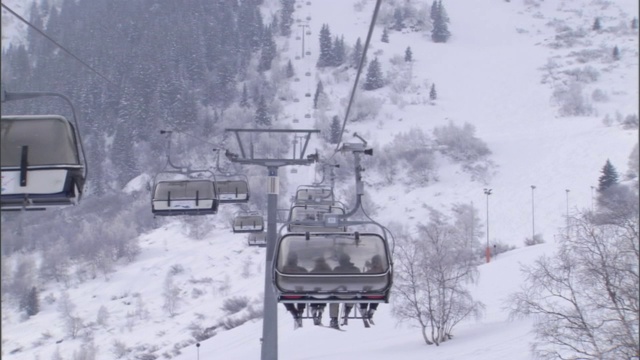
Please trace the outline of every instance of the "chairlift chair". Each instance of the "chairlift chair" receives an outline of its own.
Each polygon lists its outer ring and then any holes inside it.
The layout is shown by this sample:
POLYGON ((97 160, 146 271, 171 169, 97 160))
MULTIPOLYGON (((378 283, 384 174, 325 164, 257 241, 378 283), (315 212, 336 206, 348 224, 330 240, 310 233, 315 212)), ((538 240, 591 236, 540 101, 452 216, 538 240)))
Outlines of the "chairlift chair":
POLYGON ((79 202, 84 189, 86 174, 85 157, 78 139, 77 129, 65 117, 57 115, 15 115, 1 117, 0 156, 1 189, 0 194, 0 207, 1 211, 36 210, 74 205, 79 202))
POLYGON ((334 201, 334 196, 333 191, 331 187, 325 186, 321 186, 305 185, 303 186, 299 186, 296 191, 295 200, 296 204, 321 203, 319 202, 328 203, 326 202, 333 203, 334 201))
POLYGON ((235 217, 232 224, 232 228, 234 233, 247 233, 264 232, 264 217, 260 214, 253 214, 245 214, 239 215, 235 217))
POLYGON ((160 181, 156 183, 153 190, 152 207, 152 211, 154 215, 163 216, 193 215, 208 215, 217 213, 218 205, 219 201, 216 195, 216 191, 213 180, 205 179, 190 179, 186 180, 172 180, 160 181))
POLYGON ((249 199, 249 195, 248 182, 245 180, 236 179, 236 180, 215 181, 216 190, 218 194, 218 198, 220 203, 246 203, 249 199))
POLYGON ((280 237, 276 246, 273 275, 278 301, 282 303, 316 302, 329 303, 347 302, 354 303, 388 303, 392 281, 392 266, 388 244, 384 236, 376 233, 353 233, 289 233, 280 237), (325 262, 334 270, 346 257, 361 272, 313 272, 316 262, 325 262), (297 260, 297 265, 308 269, 308 273, 287 272, 287 261, 294 253, 297 260), (379 266, 375 267, 371 264, 378 262, 379 266))
POLYGON ((267 243, 266 238, 266 232, 262 231, 264 232, 259 232, 249 233, 247 237, 247 241, 249 246, 256 247, 266 247, 267 243))
POLYGON ((290 211, 287 229, 290 232, 345 232, 347 227, 328 224, 325 218, 326 214, 341 215, 345 215, 345 210, 342 204, 336 202, 325 205, 319 205, 315 204, 309 205, 294 205, 290 211))

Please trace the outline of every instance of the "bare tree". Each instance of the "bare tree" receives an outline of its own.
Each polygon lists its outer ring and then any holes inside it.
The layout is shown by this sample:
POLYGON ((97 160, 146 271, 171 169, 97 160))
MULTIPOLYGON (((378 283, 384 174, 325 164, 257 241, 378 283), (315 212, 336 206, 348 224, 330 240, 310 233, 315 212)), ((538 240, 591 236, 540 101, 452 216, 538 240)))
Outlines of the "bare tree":
POLYGON ((176 286, 173 280, 173 276, 171 274, 167 274, 164 285, 163 295, 164 299, 163 309, 167 311, 170 316, 172 317, 176 315, 180 299, 180 287, 176 286))
POLYGON ((63 291, 59 299, 58 308, 62 320, 69 336, 74 339, 78 336, 79 332, 84 328, 84 324, 81 318, 74 313, 76 306, 71 300, 68 293, 65 291, 63 291))
POLYGON ((510 300, 512 316, 523 316, 534 315, 536 319, 534 327, 536 339, 531 350, 543 359, 631 359, 640 355, 638 324, 640 320, 639 270, 640 260, 637 216, 630 220, 636 225, 629 226, 629 222, 621 223, 596 223, 592 215, 588 213, 575 220, 575 235, 561 240, 559 251, 555 256, 539 258, 533 265, 522 268, 527 280, 521 291, 512 295, 510 300))
POLYGON ((460 231, 450 224, 450 219, 436 210, 430 210, 430 222, 426 225, 418 225, 418 238, 404 235, 396 248, 395 292, 396 296, 393 311, 395 316, 401 320, 407 320, 417 323, 421 329, 425 343, 438 345, 442 342, 452 338, 452 330, 460 321, 471 316, 480 317, 484 305, 474 300, 464 285, 476 280, 477 270, 472 248, 466 245, 464 231, 460 231))

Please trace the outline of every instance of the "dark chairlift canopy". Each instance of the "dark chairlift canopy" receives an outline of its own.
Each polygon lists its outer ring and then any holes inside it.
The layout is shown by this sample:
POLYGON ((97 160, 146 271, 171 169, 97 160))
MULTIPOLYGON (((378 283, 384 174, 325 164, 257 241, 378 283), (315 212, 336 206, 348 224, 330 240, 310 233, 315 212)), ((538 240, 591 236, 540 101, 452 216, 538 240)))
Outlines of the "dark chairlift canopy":
POLYGON ((154 215, 163 216, 191 215, 207 215, 217 213, 218 203, 214 183, 212 180, 188 179, 190 180, 176 180, 160 181, 156 183, 153 190, 152 207, 152 211, 154 215))
POLYGON ((279 240, 276 249, 274 265, 274 280, 279 302, 287 303, 300 302, 350 302, 357 303, 388 302, 392 281, 392 269, 388 245, 384 237, 375 233, 355 233, 291 233, 283 235, 279 240), (306 268, 307 273, 291 272, 286 265, 293 258, 297 258, 297 265, 306 268), (339 266, 350 262, 359 272, 341 271, 339 266), (315 272, 323 262, 332 271, 315 272))
POLYGON ((1 117, 0 158, 2 178, 1 210, 43 210, 47 208, 74 205, 78 203, 84 187, 86 172, 81 146, 78 141, 75 128, 65 117, 57 115, 17 115, 1 117))

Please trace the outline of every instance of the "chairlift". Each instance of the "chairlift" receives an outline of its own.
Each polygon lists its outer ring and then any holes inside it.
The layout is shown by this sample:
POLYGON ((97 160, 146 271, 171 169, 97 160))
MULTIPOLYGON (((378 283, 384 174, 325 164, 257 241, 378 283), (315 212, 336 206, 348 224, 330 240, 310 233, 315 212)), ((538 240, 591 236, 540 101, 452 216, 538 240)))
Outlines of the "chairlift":
POLYGON ((300 60, 301 58, 301 57, 297 55, 296 57, 295 55, 295 60, 300 60))
POLYGON ((247 241, 249 246, 258 247, 266 247, 267 243, 266 236, 266 232, 262 231, 264 232, 259 232, 249 233, 247 237, 247 241))
POLYGON ((308 118, 306 119, 311 118, 311 115, 309 114, 305 114, 305 118, 308 118))
POLYGON ((343 205, 336 202, 322 205, 315 204, 311 205, 295 205, 290 209, 289 220, 289 224, 286 229, 290 232, 346 232, 346 226, 336 226, 328 223, 326 219, 326 214, 341 215, 345 215, 345 210, 343 205))
POLYGON ((311 97, 311 95, 308 91, 306 94, 305 92, 305 97, 311 97))
POLYGON ((307 35, 311 35, 311 31, 307 31, 306 34, 307 35))
POLYGON ((295 118, 293 119, 293 123, 299 123, 299 119, 295 118))
POLYGON ((292 168, 290 172, 293 174, 294 174, 298 173, 297 169, 293 168, 292 168))
POLYGON ((310 18, 312 17, 308 16, 307 15, 306 20, 310 21, 312 19, 310 18))
POLYGON ((301 37, 300 36, 296 36, 296 40, 301 40, 301 37))
POLYGON ((306 51, 305 54, 306 55, 311 55, 311 52, 310 51, 306 51))
POLYGON ((208 215, 217 213, 218 205, 219 202, 215 191, 214 181, 206 179, 190 179, 186 180, 170 180, 160 181, 156 183, 153 190, 152 207, 152 213, 157 216, 201 215, 208 215))
POLYGON ((234 233, 247 233, 264 232, 264 218, 261 214, 251 213, 238 215, 233 219, 232 228, 234 233))
POLYGON ((295 82, 299 82, 300 80, 300 78, 299 77, 295 77, 294 80, 295 82))
POLYGON ((307 76, 311 76, 311 72, 306 72, 305 75, 307 76))
POLYGON ((298 98, 294 98, 293 102, 294 101, 296 103, 298 103, 300 100, 298 98))
POLYGON ((376 233, 353 233, 289 233, 280 237, 276 246, 273 273, 278 302, 283 303, 315 302, 330 303, 388 303, 392 281, 392 266, 388 244, 384 236, 376 233), (348 261, 358 268, 360 272, 314 272, 314 265, 319 262, 326 262, 330 269, 335 269, 341 262, 348 261), (287 260, 295 254, 297 265, 303 267, 310 272, 304 273, 287 271, 287 260))
POLYGON ((321 202, 325 203, 334 203, 334 198, 333 191, 330 187, 326 186, 306 185, 297 187, 295 198, 295 203, 299 205, 310 204, 317 204, 321 202))
POLYGON ((49 208, 64 207, 79 204, 86 180, 86 172, 85 157, 77 130, 65 117, 58 115, 13 115, 1 117, 0 154, 1 181, 0 210, 5 211, 34 210, 45 210, 49 208))
POLYGON ((216 190, 220 203, 243 203, 248 202, 249 198, 249 193, 248 182, 245 177, 245 179, 238 179, 218 181, 215 182, 216 190))

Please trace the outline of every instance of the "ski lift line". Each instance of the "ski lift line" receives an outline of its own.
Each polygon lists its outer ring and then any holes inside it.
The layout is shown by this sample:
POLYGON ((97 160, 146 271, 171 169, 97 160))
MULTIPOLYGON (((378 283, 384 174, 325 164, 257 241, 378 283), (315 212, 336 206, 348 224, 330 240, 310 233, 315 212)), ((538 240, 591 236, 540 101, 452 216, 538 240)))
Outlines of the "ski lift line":
POLYGON ((333 153, 332 158, 338 151, 347 122, 349 116, 350 110, 354 100, 357 87, 362 70, 364 66, 364 62, 366 55, 370 42, 375 25, 379 10, 382 0, 377 0, 370 25, 365 43, 363 49, 362 55, 359 64, 358 69, 352 90, 340 133, 334 154, 333 153))
POLYGON ((88 64, 75 55, 45 33, 33 25, 28 21, 15 12, 6 5, 4 3, 0 3, 0 5, 24 23, 46 38, 62 50, 71 56, 79 62, 97 75, 102 78, 110 84, 118 88, 119 86, 100 73, 88 64))

